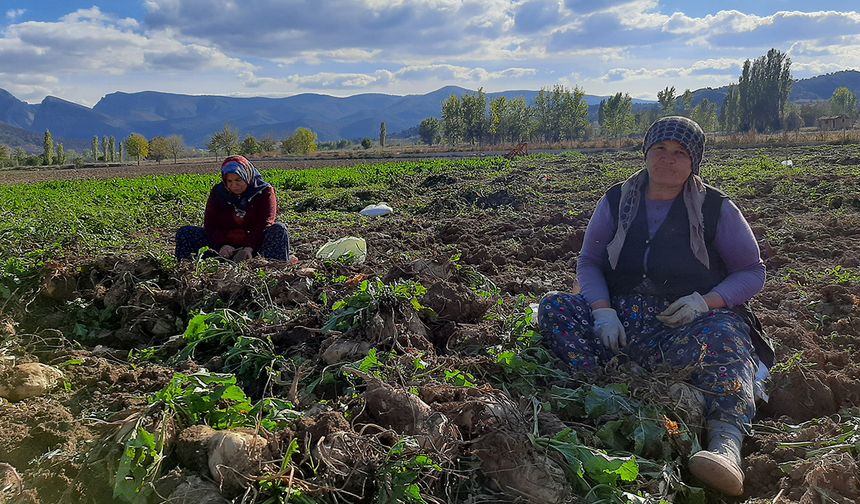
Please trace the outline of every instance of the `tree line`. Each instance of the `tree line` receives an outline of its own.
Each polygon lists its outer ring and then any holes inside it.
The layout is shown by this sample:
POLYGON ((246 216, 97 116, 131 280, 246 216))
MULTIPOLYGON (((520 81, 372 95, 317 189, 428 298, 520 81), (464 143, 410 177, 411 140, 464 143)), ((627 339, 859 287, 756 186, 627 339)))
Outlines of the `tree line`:
POLYGON ((426 118, 418 125, 418 135, 424 143, 431 145, 444 142, 448 144, 515 143, 524 141, 555 142, 587 139, 596 137, 617 138, 641 134, 659 117, 670 115, 685 115, 699 123, 706 132, 770 132, 784 130, 796 130, 805 125, 815 125, 817 118, 829 114, 857 117, 857 98, 849 89, 842 87, 835 90, 829 102, 793 104, 788 101, 792 83, 790 58, 778 50, 772 49, 758 59, 745 61, 737 83, 730 85, 722 104, 705 98, 694 105, 694 93, 688 89, 678 96, 674 86, 668 86, 657 93, 657 105, 634 106, 632 97, 627 93, 618 93, 601 101, 597 107, 597 120, 592 122, 582 89, 558 85, 540 90, 530 106, 523 97, 509 98, 499 95, 488 102, 483 89, 463 96, 452 95, 441 103, 440 118, 426 118))

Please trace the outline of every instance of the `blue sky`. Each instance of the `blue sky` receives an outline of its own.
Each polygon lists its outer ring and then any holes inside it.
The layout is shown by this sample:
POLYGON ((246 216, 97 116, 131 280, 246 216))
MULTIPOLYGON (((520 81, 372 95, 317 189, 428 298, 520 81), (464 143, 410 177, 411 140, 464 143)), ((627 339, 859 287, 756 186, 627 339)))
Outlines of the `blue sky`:
POLYGON ((0 87, 33 104, 50 95, 92 106, 107 93, 150 90, 179 93, 277 97, 309 92, 343 96, 374 91, 399 95, 425 93, 449 84, 489 91, 539 88, 560 84, 600 96, 625 91, 638 98, 655 99, 657 91, 669 85, 679 90, 721 86, 736 81, 744 60, 761 56, 772 46, 789 54, 795 78, 860 67, 860 8, 856 2, 825 0, 806 2, 791 0, 750 1, 608 0, 183 0, 76 1, 0 0, 0 87))

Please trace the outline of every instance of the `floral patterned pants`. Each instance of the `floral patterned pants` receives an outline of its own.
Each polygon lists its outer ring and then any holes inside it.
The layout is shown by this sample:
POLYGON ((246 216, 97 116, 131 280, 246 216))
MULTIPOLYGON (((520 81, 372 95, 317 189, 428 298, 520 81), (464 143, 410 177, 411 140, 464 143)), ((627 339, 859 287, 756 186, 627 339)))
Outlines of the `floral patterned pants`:
MULTIPOLYGON (((612 297, 611 303, 625 329, 628 344, 620 352, 647 370, 668 366, 677 369, 689 369, 691 373, 688 381, 702 392, 705 398, 705 419, 718 420, 736 425, 744 432, 749 432, 755 411, 753 383, 756 369, 754 354, 748 326, 739 315, 728 309, 712 310, 688 324, 675 328, 666 326, 654 317, 673 301, 658 297, 635 294, 612 297)), ((593 331, 593 320, 590 306, 583 296, 551 291, 541 300, 538 311, 540 331, 555 354, 575 370, 587 371, 601 366, 614 356, 611 350, 605 347, 593 331)))
MULTIPOLYGON (((289 234, 287 226, 282 223, 276 223, 265 230, 263 242, 257 253, 268 259, 286 261, 290 255, 289 234)), ((204 228, 196 226, 186 226, 179 229, 176 234, 176 242, 175 255, 178 261, 190 259, 201 248, 205 246, 212 247, 206 235, 204 228)), ((217 250, 212 256, 217 255, 217 250)))

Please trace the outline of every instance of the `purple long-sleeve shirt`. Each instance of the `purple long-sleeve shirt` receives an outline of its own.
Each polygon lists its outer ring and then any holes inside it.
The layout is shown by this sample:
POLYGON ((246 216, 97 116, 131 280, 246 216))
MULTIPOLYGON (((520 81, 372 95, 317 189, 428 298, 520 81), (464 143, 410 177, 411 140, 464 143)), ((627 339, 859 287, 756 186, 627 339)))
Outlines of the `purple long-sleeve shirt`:
MULTIPOLYGON (((729 275, 712 290, 722 297, 728 308, 744 303, 761 290, 765 281, 765 266, 761 258, 757 242, 748 223, 736 205, 730 199, 724 199, 714 240, 715 248, 725 264, 729 275)), ((609 300, 609 294, 603 268, 608 266, 605 261, 606 247, 614 236, 616 228, 607 197, 600 200, 587 228, 577 264, 577 277, 583 295, 589 303, 601 300, 609 300)), ((645 203, 649 232, 652 237, 667 216, 673 201, 650 200, 646 198, 645 203)))

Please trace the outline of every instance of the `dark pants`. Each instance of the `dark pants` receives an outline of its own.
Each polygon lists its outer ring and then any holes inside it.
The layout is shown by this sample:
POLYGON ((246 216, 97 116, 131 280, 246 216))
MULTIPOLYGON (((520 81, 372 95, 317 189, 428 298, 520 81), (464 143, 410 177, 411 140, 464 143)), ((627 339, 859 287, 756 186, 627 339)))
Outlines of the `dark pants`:
MULTIPOLYGON (((289 234, 287 226, 282 223, 275 223, 264 231, 263 243, 256 253, 268 259, 284 261, 288 259, 290 251, 289 246, 289 234)), ((209 241, 204 228, 196 226, 185 226, 177 230, 175 254, 177 260, 188 260, 203 247, 210 247, 217 255, 217 250, 209 241)))
MULTIPOLYGON (((692 369, 689 382, 704 393, 706 405, 705 415, 708 420, 720 420, 737 426, 744 432, 749 432, 754 414, 753 382, 756 368, 749 327, 738 314, 726 309, 712 310, 688 324, 670 329, 654 317, 669 305, 670 300, 635 294, 612 297, 611 303, 625 329, 628 345, 620 352, 650 371, 665 365, 678 369, 692 369)), ((612 352, 604 347, 594 332, 590 306, 582 295, 554 292, 546 295, 540 302, 538 317, 540 329, 545 341, 555 354, 575 370, 585 371, 601 366, 614 356, 612 352)))

